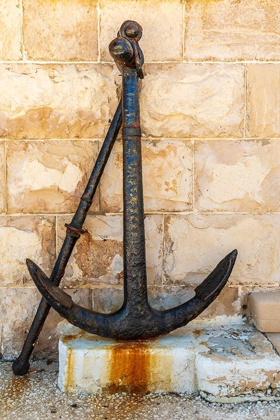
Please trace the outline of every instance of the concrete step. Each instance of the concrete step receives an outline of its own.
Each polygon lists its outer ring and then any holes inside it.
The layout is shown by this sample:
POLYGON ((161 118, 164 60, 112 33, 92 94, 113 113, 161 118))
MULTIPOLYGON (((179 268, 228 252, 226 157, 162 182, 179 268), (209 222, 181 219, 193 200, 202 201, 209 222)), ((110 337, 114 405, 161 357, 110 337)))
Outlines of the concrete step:
POLYGON ((223 324, 200 322, 192 322, 187 326, 171 333, 154 339, 125 342, 102 338, 84 332, 71 325, 60 339, 59 350, 59 387, 63 392, 74 393, 79 392, 94 393, 142 393, 151 392, 155 393, 174 392, 188 394, 198 392, 208 401, 219 402, 233 402, 280 399, 280 357, 266 336, 246 323, 223 324))

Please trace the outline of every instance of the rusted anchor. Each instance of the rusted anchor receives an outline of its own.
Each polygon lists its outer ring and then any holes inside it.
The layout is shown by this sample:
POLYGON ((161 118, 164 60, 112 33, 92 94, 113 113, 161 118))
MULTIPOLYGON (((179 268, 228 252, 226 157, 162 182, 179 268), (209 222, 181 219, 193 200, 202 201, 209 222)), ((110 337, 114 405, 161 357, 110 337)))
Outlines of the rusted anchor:
MULTIPOLYGON (((186 324, 200 314, 218 295, 227 282, 233 268, 237 255, 237 250, 233 251, 222 260, 213 271, 195 290, 195 296, 187 302, 173 309, 162 311, 155 310, 149 304, 147 294, 145 247, 141 151, 141 135, 138 90, 138 78, 144 78, 142 68, 144 61, 143 54, 138 43, 142 35, 142 28, 138 23, 131 21, 125 21, 121 27, 117 38, 111 42, 109 48, 110 52, 122 74, 123 82, 122 102, 123 142, 123 175, 124 182, 123 189, 124 213, 123 217, 124 225, 124 303, 118 311, 112 314, 102 314, 83 308, 72 301, 71 297, 58 287, 74 245, 76 241, 82 232, 81 228, 84 221, 94 193, 91 186, 90 192, 83 195, 81 203, 70 225, 66 226, 71 246, 65 246, 66 238, 50 280, 36 264, 27 259, 28 269, 37 287, 48 303, 43 298, 40 305, 44 310, 44 314, 36 320, 40 307, 33 322, 30 332, 37 330, 37 338, 51 306, 71 323, 86 331, 102 336, 129 339, 148 338, 171 331, 186 324), (78 214, 79 209, 83 209, 82 216, 78 214)), ((31 354, 30 344, 35 342, 30 338, 28 348, 28 336, 22 353, 13 366, 14 373, 19 374, 27 373, 28 367, 28 360, 31 354)))

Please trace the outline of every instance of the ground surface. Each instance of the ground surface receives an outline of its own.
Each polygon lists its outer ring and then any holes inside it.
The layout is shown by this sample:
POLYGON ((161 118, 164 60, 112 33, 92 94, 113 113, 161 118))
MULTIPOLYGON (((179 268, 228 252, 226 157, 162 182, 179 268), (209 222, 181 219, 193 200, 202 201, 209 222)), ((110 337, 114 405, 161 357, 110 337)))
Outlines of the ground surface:
POLYGON ((0 420, 13 419, 19 420, 24 419, 40 420, 45 419, 79 419, 84 420, 89 419, 120 420, 161 420, 178 420, 182 419, 195 420, 226 420, 230 419, 243 420, 259 419, 266 420, 280 420, 280 402, 264 402, 233 404, 212 404, 204 401, 198 396, 158 395, 129 396, 125 395, 92 396, 84 395, 70 395, 62 394, 57 386, 57 377, 58 365, 54 363, 48 365, 44 362, 33 363, 30 375, 20 378, 14 376, 11 369, 11 363, 0 363, 0 420))

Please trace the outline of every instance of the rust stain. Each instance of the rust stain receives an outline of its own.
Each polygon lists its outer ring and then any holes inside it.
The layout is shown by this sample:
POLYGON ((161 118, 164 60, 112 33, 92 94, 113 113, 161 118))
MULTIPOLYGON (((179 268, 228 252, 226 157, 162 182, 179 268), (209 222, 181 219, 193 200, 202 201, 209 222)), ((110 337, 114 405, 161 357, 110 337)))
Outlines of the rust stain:
POLYGON ((193 334, 197 337, 198 337, 202 334, 202 330, 193 330, 193 334))
POLYGON ((75 364, 75 356, 73 350, 74 349, 68 348, 68 359, 66 376, 65 385, 65 391, 68 392, 75 388, 74 366, 75 364))
POLYGON ((140 394, 141 393, 147 393, 149 390, 149 385, 151 377, 151 356, 148 342, 140 341, 137 344, 124 342, 118 343, 108 352, 110 370, 109 379, 109 384, 104 391, 112 394, 123 392, 140 394))
POLYGON ((62 338, 63 343, 65 343, 65 344, 70 342, 71 341, 72 341, 77 338, 77 334, 67 334, 69 335, 64 335, 62 338))
POLYGON ((102 391, 112 394, 123 392, 131 394, 144 394, 148 392, 154 392, 159 390, 166 391, 170 391, 171 387, 172 373, 172 362, 173 360, 171 352, 166 348, 155 351, 155 348, 151 347, 151 340, 140 340, 132 342, 119 342, 112 347, 108 353, 109 371, 109 380, 108 385, 102 391))
POLYGON ((199 344, 202 345, 203 345, 209 348, 209 343, 206 341, 200 341, 199 344))

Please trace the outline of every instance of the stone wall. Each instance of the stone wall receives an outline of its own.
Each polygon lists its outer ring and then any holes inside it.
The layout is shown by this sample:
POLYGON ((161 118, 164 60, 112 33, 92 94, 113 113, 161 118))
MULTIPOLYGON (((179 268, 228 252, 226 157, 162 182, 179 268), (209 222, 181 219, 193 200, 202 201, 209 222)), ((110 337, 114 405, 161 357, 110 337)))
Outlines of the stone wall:
MULTIPOLYGON (((108 45, 125 19, 136 19, 145 30, 141 44, 146 58, 145 75, 141 88, 141 113, 143 133, 143 160, 148 276, 150 299, 158 307, 171 307, 189 298, 194 288, 228 252, 235 248, 239 251, 238 261, 226 288, 200 318, 207 319, 219 316, 238 316, 246 314, 246 297, 251 290, 278 288, 280 277, 280 112, 280 5, 278 0, 85 0, 1 0, 0 9, 0 258, 0 351, 6 359, 18 354, 37 307, 39 296, 25 267, 25 258, 32 258, 49 275, 65 234, 64 225, 74 212, 117 104, 116 92, 121 84, 119 74, 108 53, 108 45)), ((122 297, 122 147, 119 141, 115 146, 85 225, 87 233, 79 240, 67 269, 63 285, 81 305, 109 312, 120 305, 122 297)), ((56 355, 56 337, 63 324, 60 317, 52 311, 35 350, 36 357, 56 355)))

